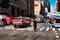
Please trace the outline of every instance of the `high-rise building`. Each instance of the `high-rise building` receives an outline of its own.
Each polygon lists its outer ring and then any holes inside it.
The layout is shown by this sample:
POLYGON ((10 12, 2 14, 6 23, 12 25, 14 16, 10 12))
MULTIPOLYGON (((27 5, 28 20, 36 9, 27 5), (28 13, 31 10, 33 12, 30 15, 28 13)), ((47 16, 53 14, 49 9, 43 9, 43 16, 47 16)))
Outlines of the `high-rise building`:
POLYGON ((45 15, 45 11, 44 2, 43 0, 41 3, 41 6, 40 15, 44 16, 45 15))
POLYGON ((48 7, 48 12, 50 12, 51 11, 50 6, 50 2, 47 4, 49 4, 48 7))
POLYGON ((34 0, 34 14, 37 15, 43 15, 44 17, 45 13, 44 14, 45 11, 44 4, 44 0, 34 0))
POLYGON ((41 5, 42 4, 38 1, 34 1, 34 15, 38 15, 36 16, 40 15, 41 5))
POLYGON ((19 15, 25 16, 29 15, 34 14, 33 11, 34 13, 33 7, 34 9, 33 4, 34 4, 32 0, 28 0, 28 3, 27 0, 10 0, 10 1, 9 5, 10 3, 9 12, 10 14, 8 15, 17 16, 21 16, 19 15))
POLYGON ((56 12, 60 12, 60 0, 56 0, 56 12))
POLYGON ((58 12, 60 12, 60 0, 58 0, 58 12))
POLYGON ((9 5, 10 3, 9 11, 10 15, 13 16, 21 16, 19 15, 25 16, 26 11, 25 13, 26 9, 27 11, 27 4, 25 0, 10 0, 10 1, 9 5))
POLYGON ((31 17, 33 17, 34 14, 34 0, 27 0, 27 14, 26 15, 31 17), (28 14, 28 15, 27 15, 28 14))
POLYGON ((48 7, 49 3, 48 5, 49 0, 44 0, 45 6, 46 7, 48 7))
POLYGON ((40 15, 44 15, 42 16, 47 15, 44 13, 50 12, 50 4, 49 0, 36 0, 34 1, 39 1, 40 3, 41 9, 40 7, 41 11, 40 9, 40 15))
POLYGON ((58 0, 56 0, 56 12, 58 12, 58 0))
POLYGON ((44 0, 44 5, 47 9, 48 7, 48 12, 50 12, 50 4, 49 0, 44 0))
MULTIPOLYGON (((25 16, 29 15, 27 16, 31 15, 29 16, 34 15, 34 0, 9 0, 9 6, 10 4, 9 8, 5 9, 8 11, 7 15, 14 16, 18 16, 23 15, 21 16, 25 16), (28 1, 30 2, 27 2, 28 1)), ((0 4, 1 2, 1 0, 0 0, 0 4)))

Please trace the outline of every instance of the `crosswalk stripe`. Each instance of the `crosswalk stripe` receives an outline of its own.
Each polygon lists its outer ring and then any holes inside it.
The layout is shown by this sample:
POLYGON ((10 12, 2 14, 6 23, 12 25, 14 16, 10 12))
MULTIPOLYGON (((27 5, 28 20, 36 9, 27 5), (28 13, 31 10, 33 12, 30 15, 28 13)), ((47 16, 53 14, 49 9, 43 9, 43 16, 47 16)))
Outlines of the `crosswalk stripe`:
POLYGON ((34 27, 30 28, 27 30, 32 30, 34 27))
POLYGON ((18 30, 20 29, 15 29, 18 30))
POLYGON ((43 28, 40 28, 40 31, 43 31, 45 27, 41 27, 43 28))
POLYGON ((57 35, 58 35, 58 33, 54 33, 57 35))
POLYGON ((55 28, 52 28, 52 31, 55 31, 55 28))
POLYGON ((58 34, 56 37, 57 38, 59 38, 58 34))
POLYGON ((60 28, 58 28, 58 31, 60 31, 60 28))
POLYGON ((57 32, 56 30, 55 32, 57 32))
POLYGON ((47 27, 46 31, 49 31, 49 27, 47 27))
MULTIPOLYGON (((56 28, 44 27, 42 27, 38 30, 43 31, 51 31, 49 30, 57 32, 56 29, 56 28)), ((60 28, 58 28, 58 31, 60 31, 60 28)))
POLYGON ((20 30, 24 30, 26 29, 22 29, 20 30))

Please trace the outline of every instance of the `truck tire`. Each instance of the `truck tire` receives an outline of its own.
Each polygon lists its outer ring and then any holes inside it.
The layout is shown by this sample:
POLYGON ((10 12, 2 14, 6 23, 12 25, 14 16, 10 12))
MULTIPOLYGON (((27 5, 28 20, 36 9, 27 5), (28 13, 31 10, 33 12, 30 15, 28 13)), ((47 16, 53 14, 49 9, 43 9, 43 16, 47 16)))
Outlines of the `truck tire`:
POLYGON ((14 24, 14 28, 17 28, 16 24, 15 26, 14 24))

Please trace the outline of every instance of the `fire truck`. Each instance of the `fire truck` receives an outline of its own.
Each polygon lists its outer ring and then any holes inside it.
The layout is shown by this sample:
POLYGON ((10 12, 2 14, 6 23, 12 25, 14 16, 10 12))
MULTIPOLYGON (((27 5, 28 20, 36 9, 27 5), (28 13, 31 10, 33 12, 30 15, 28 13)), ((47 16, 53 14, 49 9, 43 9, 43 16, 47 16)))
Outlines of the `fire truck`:
MULTIPOLYGON (((56 27, 60 27, 60 12, 52 12, 54 13, 49 13, 48 12, 47 17, 49 17, 49 21, 47 23, 43 23, 42 26, 49 26, 56 27)), ((48 19, 47 18, 47 20, 48 20, 48 19)))

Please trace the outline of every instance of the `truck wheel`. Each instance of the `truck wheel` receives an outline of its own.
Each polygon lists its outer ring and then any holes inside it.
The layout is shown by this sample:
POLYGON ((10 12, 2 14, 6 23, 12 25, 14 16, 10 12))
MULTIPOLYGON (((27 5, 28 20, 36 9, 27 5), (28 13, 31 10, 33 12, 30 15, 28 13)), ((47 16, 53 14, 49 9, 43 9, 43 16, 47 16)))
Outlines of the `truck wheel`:
POLYGON ((15 28, 17 28, 15 24, 14 27, 15 28))

